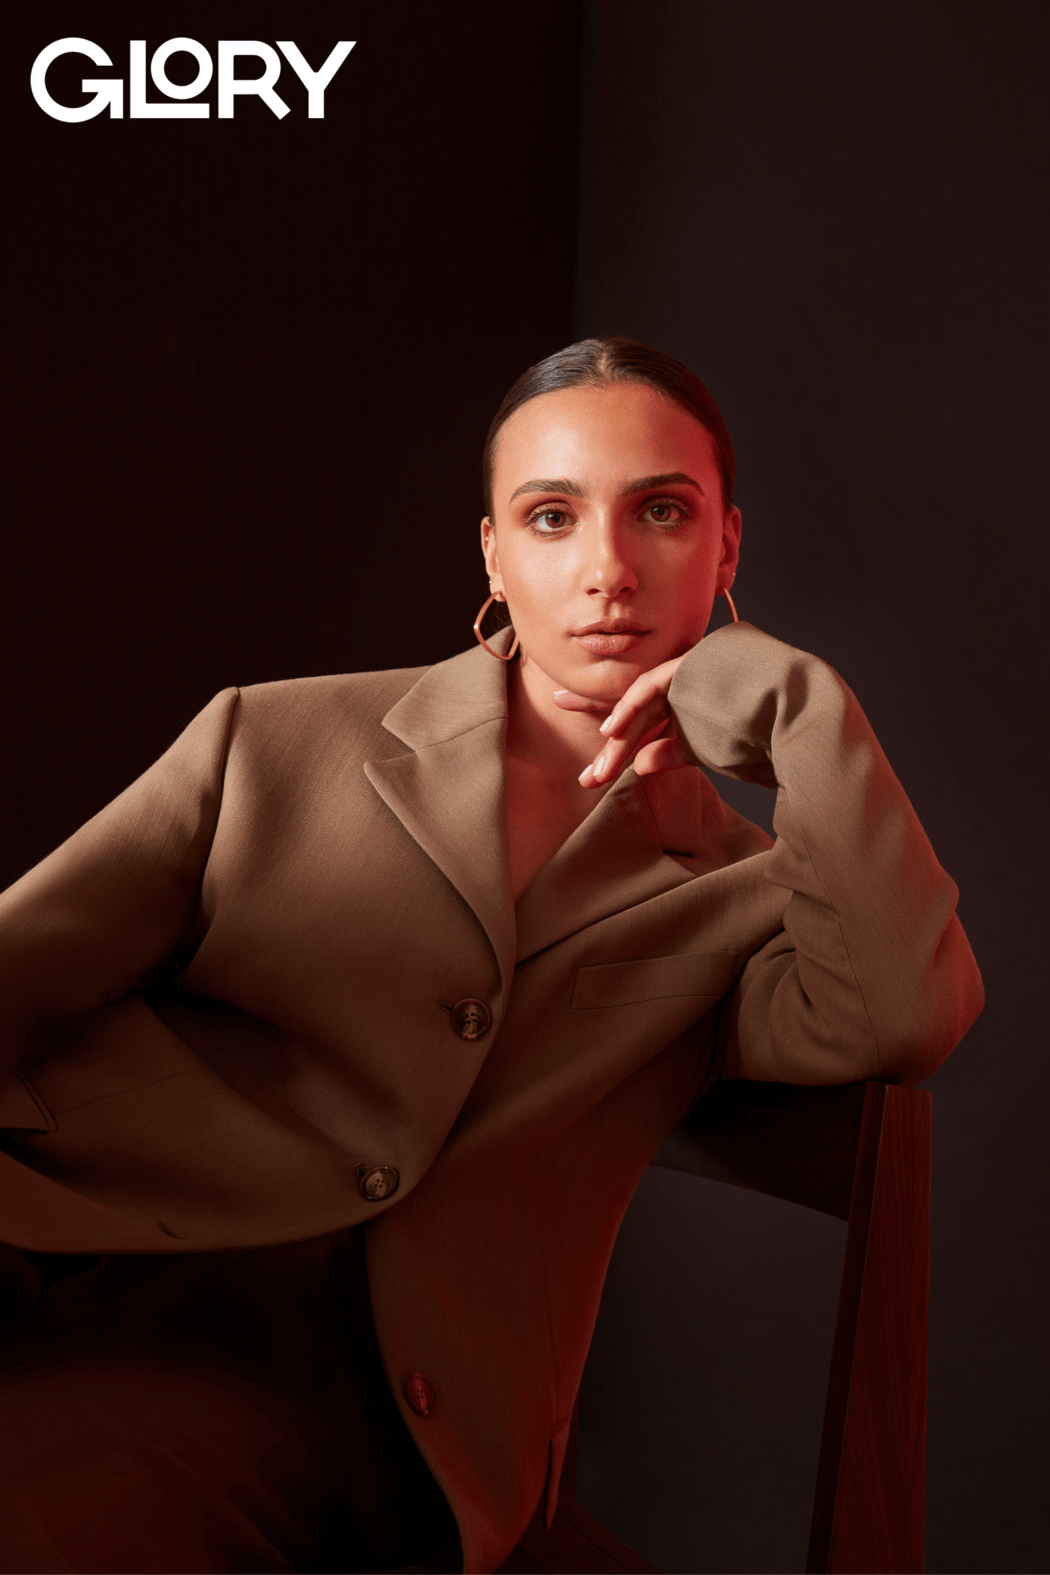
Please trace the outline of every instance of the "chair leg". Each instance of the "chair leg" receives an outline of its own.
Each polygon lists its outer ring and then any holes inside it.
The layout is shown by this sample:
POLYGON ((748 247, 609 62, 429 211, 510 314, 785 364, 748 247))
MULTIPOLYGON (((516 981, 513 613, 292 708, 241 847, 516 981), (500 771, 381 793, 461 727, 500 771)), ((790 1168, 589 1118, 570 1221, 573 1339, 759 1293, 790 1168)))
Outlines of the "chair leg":
POLYGON ((930 1098, 927 1092, 871 1083, 866 1092, 822 1438, 807 1570, 813 1575, 912 1575, 923 1568, 929 1232, 930 1098))

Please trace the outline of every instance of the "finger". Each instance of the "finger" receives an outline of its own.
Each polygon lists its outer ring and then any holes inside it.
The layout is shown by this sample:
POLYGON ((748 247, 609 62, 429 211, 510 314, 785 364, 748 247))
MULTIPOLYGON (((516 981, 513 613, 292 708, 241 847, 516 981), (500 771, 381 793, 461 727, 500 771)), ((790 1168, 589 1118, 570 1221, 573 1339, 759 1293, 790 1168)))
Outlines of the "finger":
POLYGON ((654 740, 670 721, 669 715, 665 715, 638 737, 632 740, 612 740, 608 742, 598 756, 581 774, 578 780, 582 786, 597 788, 615 780, 621 773, 637 750, 654 740))
POLYGON ((650 677, 646 673, 642 679, 636 682, 613 708, 600 727, 605 738, 621 738, 630 730, 637 719, 654 707, 666 703, 658 688, 644 681, 650 677))
POLYGON ((608 701, 593 699, 580 695, 568 690, 555 690, 552 697, 554 701, 560 708, 571 711, 584 712, 604 717, 610 712, 610 705, 608 701))
POLYGON ((612 736, 606 732, 601 753, 606 761, 621 760, 621 745, 629 759, 637 749, 657 736, 670 723, 670 711, 665 697, 657 694, 646 704, 638 707, 628 716, 623 718, 612 736))
POLYGON ((642 776, 682 767, 688 764, 676 735, 666 739, 659 739, 642 747, 634 756, 634 768, 637 774, 642 776))
POLYGON ((600 729, 606 737, 623 737, 639 714, 655 707, 662 710, 666 705, 666 696, 680 659, 676 658, 640 675, 613 708, 600 729))

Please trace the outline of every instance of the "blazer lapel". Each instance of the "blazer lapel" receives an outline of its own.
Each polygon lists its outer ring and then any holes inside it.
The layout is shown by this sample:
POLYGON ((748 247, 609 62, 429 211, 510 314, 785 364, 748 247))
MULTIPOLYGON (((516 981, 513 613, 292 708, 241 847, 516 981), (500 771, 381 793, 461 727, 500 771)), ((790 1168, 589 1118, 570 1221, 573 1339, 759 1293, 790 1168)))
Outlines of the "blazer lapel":
MULTIPOLYGON (((517 962, 602 919, 655 897, 693 879, 696 872, 670 858, 646 793, 633 768, 627 769, 540 873, 517 904, 517 962)), ((691 792, 690 807, 700 801, 691 792)), ((699 836, 698 818, 694 838, 699 836)))
POLYGON ((505 992, 509 992, 515 953, 515 920, 510 891, 505 822, 503 757, 506 720, 506 674, 502 665, 479 647, 430 668, 382 720, 385 728, 413 752, 366 763, 364 772, 393 813, 470 906, 486 932, 498 959, 505 992))
MULTIPOLYGON (((699 873, 668 855, 693 855, 700 844, 701 799, 696 768, 659 774, 646 789, 630 767, 547 864, 519 902, 516 917, 511 899, 505 823, 504 746, 507 713, 506 668, 479 647, 430 668, 383 718, 383 727, 413 752, 366 763, 365 774, 404 827, 464 898, 486 931, 498 959, 505 992, 509 990, 515 964, 588 925, 684 884, 699 873)), ((510 643, 510 631, 502 631, 493 641, 497 649, 510 643)))

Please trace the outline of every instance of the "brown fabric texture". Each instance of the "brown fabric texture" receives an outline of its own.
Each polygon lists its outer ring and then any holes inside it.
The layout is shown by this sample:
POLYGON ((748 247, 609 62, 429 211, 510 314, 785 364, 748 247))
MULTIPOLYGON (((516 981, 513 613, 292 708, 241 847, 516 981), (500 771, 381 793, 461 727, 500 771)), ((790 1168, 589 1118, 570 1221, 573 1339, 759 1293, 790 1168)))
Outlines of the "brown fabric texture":
POLYGON ((426 1372, 437 1399, 428 1418, 402 1413, 459 1519, 467 1571, 497 1566, 546 1490, 551 1448, 571 1411, 613 1239, 634 1186, 662 1140, 716 1074, 811 1083, 924 1078, 947 1054, 981 1007, 980 979, 954 911, 956 897, 852 694, 826 665, 743 624, 710 635, 683 660, 670 691, 675 720, 693 765, 647 779, 626 771, 513 908, 509 894, 503 800, 504 668, 479 649, 424 670, 289 681, 221 694, 137 783, 0 899, 0 1021, 5 1082, 0 1089, 0 1239, 42 1251, 195 1252, 291 1241, 365 1223, 372 1302, 388 1377, 397 1397, 411 1373, 426 1372), (777 786, 776 842, 723 805, 700 765, 777 786), (489 1006, 493 1028, 472 1042, 454 1032, 450 1007, 469 996, 489 1006), (396 1167, 399 1190, 380 1204, 361 1197, 360 1168, 396 1167))

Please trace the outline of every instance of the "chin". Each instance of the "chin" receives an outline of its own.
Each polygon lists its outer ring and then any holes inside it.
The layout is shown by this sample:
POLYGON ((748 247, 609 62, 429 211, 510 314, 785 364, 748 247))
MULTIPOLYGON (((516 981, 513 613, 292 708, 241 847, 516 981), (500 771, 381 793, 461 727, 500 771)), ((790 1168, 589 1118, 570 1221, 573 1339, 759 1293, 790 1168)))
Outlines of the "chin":
POLYGON ((619 701, 637 678, 655 664, 648 661, 638 661, 632 652, 632 659, 609 657, 595 659, 570 674, 564 686, 587 698, 612 702, 619 701))
POLYGON ((591 700, 607 702, 610 707, 624 695, 636 678, 665 658, 643 655, 637 650, 618 656, 591 656, 581 651, 573 652, 567 661, 564 650, 555 650, 549 653, 535 652, 526 655, 526 660, 556 688, 565 689, 591 700))

